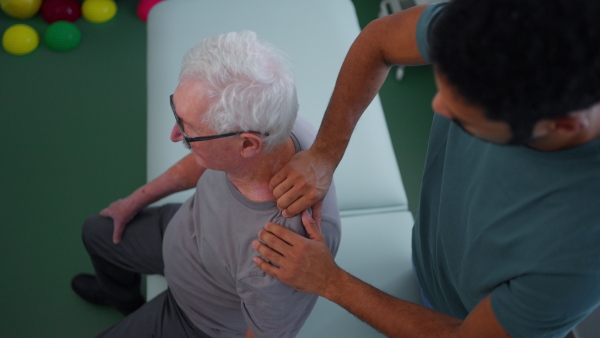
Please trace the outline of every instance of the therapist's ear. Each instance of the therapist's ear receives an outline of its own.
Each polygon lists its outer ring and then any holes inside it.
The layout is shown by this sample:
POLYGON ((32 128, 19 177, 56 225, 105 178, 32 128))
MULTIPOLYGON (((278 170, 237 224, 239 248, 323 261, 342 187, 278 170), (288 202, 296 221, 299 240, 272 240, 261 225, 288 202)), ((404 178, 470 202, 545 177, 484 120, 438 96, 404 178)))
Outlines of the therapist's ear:
POLYGON ((242 142, 240 151, 240 155, 245 158, 250 158, 260 154, 263 150, 264 145, 263 141, 260 136, 253 133, 243 133, 240 135, 242 138, 242 142))
POLYGON ((589 125, 589 121, 585 117, 580 114, 575 114, 566 116, 549 119, 545 119, 538 122, 534 128, 534 132, 533 133, 534 137, 540 137, 549 134, 562 134, 563 136, 578 133, 586 129, 589 125))
POLYGON ((589 124, 587 119, 583 115, 579 114, 573 114, 575 115, 570 115, 553 119, 556 129, 561 130, 568 133, 574 132, 578 132, 584 130, 589 124))

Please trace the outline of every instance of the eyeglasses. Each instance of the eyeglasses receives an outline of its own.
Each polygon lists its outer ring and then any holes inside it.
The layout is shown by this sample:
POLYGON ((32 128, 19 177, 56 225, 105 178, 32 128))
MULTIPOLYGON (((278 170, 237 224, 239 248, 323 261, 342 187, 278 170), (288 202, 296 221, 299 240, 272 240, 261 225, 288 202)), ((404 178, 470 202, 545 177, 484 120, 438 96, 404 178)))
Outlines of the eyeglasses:
POLYGON ((189 137, 185 132, 181 120, 177 114, 173 100, 173 94, 170 95, 170 104, 178 127, 184 138, 183 142, 187 149, 191 149, 191 142, 195 142, 211 140, 221 138, 233 136, 238 135, 244 133, 252 133, 267 136, 269 136, 269 132, 265 133, 254 131, 240 131, 223 134, 199 137, 189 137))

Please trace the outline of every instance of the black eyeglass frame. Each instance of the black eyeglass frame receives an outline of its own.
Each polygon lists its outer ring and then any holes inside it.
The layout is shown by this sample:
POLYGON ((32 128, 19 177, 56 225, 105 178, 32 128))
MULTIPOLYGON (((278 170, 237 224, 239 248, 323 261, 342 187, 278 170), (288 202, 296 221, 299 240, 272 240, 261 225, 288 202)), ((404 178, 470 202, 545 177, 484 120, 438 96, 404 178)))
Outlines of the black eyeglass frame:
POLYGON ((204 141, 233 136, 242 134, 243 133, 252 133, 267 136, 269 136, 269 133, 264 133, 256 131, 240 131, 222 134, 208 136, 196 137, 189 137, 185 132, 183 126, 179 117, 176 112, 175 106, 173 100, 173 93, 170 96, 170 104, 178 127, 184 138, 184 145, 189 149, 191 149, 191 143, 194 142, 204 141))

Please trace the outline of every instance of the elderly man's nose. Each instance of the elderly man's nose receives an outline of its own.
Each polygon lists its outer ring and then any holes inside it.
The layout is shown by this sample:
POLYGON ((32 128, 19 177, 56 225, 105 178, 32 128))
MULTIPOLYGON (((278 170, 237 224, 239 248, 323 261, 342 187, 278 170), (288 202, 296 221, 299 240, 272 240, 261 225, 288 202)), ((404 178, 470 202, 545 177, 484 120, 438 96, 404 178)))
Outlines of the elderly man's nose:
POLYGON ((183 140, 183 136, 180 129, 177 124, 174 124, 174 125, 171 132, 170 138, 172 142, 178 142, 183 140))

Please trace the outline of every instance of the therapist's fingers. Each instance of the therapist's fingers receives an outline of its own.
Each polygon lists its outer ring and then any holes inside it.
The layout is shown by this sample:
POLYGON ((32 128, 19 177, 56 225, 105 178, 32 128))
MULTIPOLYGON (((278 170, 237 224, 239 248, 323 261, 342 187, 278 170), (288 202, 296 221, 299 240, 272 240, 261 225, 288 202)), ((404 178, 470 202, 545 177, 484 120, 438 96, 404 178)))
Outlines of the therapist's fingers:
MULTIPOLYGON (((294 246, 299 245, 306 241, 307 238, 289 229, 275 223, 269 222, 264 226, 264 230, 262 232, 262 236, 265 236, 266 239, 270 234, 276 237, 290 246, 294 246)), ((274 247, 274 249, 280 252, 285 255, 286 246, 279 247, 274 247)), ((267 240, 271 240, 270 236, 267 240)))
POLYGON ((282 255, 285 255, 287 250, 290 246, 294 246, 289 242, 294 242, 297 240, 292 237, 296 236, 301 237, 301 236, 288 229, 274 223, 268 223, 263 230, 259 231, 258 236, 260 240, 268 246, 282 255))
POLYGON ((302 220, 311 239, 299 235, 287 229, 269 222, 259 234, 259 238, 265 242, 255 241, 251 245, 262 257, 254 257, 255 264, 265 272, 300 291, 322 295, 332 280, 332 274, 337 274, 340 270, 335 263, 326 243, 315 222, 304 212, 302 220), (274 248, 269 247, 271 244, 274 248))
POLYGON ((321 198, 313 193, 308 193, 301 196, 286 207, 282 211, 282 215, 285 217, 292 217, 309 208, 319 202, 321 198))
POLYGON ((278 201, 278 206, 282 209, 286 207, 301 196, 310 185, 307 180, 309 180, 301 163, 296 163, 294 156, 290 162, 285 165, 282 169, 271 178, 269 185, 275 197, 278 201), (286 205, 282 205, 283 202, 286 205))
POLYGON ((279 209, 284 211, 284 217, 292 217, 323 199, 331 184, 333 173, 335 166, 306 150, 299 152, 277 173, 272 178, 269 185, 277 201, 277 205, 279 209))
POLYGON ((312 213, 312 219, 315 221, 319 231, 322 231, 321 226, 321 219, 322 213, 323 201, 320 201, 311 207, 312 213))
POLYGON ((252 248, 260 254, 262 260, 266 261, 269 264, 273 264, 277 267, 280 267, 284 261, 284 257, 278 252, 274 250, 265 244, 257 240, 252 242, 252 248))
POLYGON ((287 163, 271 178, 269 186, 273 192, 274 196, 278 199, 290 190, 294 188, 297 190, 301 190, 303 185, 307 180, 311 181, 311 163, 313 159, 307 151, 300 151, 293 156, 288 163, 287 163))
POLYGON ((296 185, 293 183, 288 183, 292 180, 287 180, 274 188, 273 193, 277 200, 277 207, 281 210, 284 217, 292 217, 314 204, 313 200, 310 199, 310 192, 305 189, 305 183, 300 182, 296 185))
POLYGON ((279 278, 280 272, 280 268, 271 264, 264 259, 260 257, 254 257, 253 260, 256 265, 262 270, 266 273, 277 278, 279 278))
POLYGON ((318 241, 322 241, 324 238, 321 231, 320 224, 309 214, 308 210, 302 211, 302 222, 307 232, 309 239, 318 241))
POLYGON ((281 170, 272 177, 269 183, 269 187, 272 191, 276 199, 278 199, 293 187, 293 182, 290 178, 288 181, 288 172, 287 167, 284 166, 281 170))
POLYGON ((260 241, 254 241, 251 246, 262 255, 265 259, 274 264, 281 265, 285 257, 295 254, 293 246, 301 247, 301 251, 305 249, 304 246, 307 240, 323 241, 324 238, 321 232, 320 226, 309 213, 307 209, 303 211, 301 219, 309 237, 308 239, 282 226, 275 223, 267 223, 264 230, 261 230, 258 235, 260 241))

